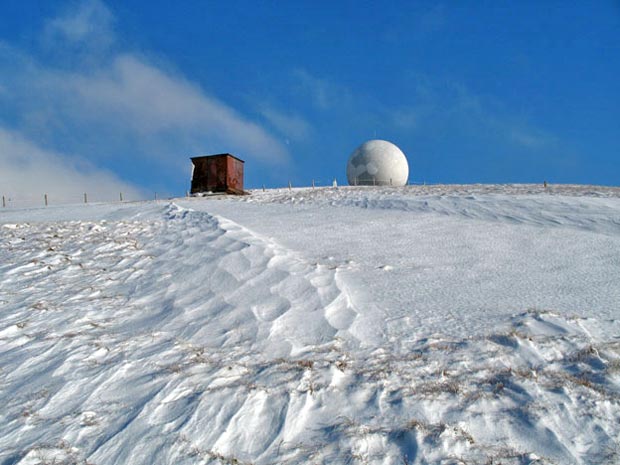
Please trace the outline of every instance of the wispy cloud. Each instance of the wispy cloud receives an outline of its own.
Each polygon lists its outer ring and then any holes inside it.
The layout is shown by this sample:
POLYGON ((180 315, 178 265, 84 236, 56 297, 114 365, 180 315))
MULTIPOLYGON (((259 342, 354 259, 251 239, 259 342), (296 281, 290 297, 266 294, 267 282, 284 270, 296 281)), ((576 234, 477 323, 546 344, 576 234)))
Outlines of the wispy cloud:
POLYGON ((44 32, 44 38, 48 40, 65 40, 75 43, 80 42, 90 44, 102 41, 107 44, 114 40, 113 27, 115 20, 114 16, 108 8, 99 0, 83 0, 75 9, 75 4, 63 14, 55 18, 51 18, 47 23, 44 32))
MULTIPOLYGON (((298 69, 292 74, 301 93, 316 109, 333 114, 344 115, 355 118, 358 124, 370 126, 392 132, 396 131, 442 133, 449 127, 455 137, 487 140, 492 139, 495 143, 519 147, 525 150, 538 150, 556 146, 559 142, 557 137, 533 125, 523 118, 516 117, 499 101, 489 96, 477 94, 460 82, 448 79, 438 79, 418 72, 411 75, 411 92, 403 96, 402 102, 397 106, 391 106, 368 95, 355 94, 351 89, 329 78, 315 75, 306 70, 298 69)), ((432 11, 433 22, 438 22, 443 13, 443 8, 432 11)))
MULTIPOLYGON (((39 163, 47 155, 54 156, 54 166, 63 163, 69 158, 61 154, 66 151, 89 160, 88 164, 77 163, 66 168, 75 175, 84 166, 92 167, 107 160, 106 165, 114 167, 109 158, 131 158, 133 163, 159 167, 171 176, 186 178, 187 156, 212 152, 233 152, 244 158, 267 164, 288 164, 290 156, 285 145, 256 121, 202 89, 200 85, 169 67, 130 50, 119 50, 114 30, 115 16, 100 0, 86 0, 71 11, 49 20, 42 34, 45 43, 54 45, 52 53, 47 49, 26 51, 7 44, 0 44, 0 102, 5 110, 0 117, 0 126, 10 127, 19 132, 22 145, 28 143, 38 148, 39 163), (54 56, 62 55, 62 60, 49 59, 54 56)), ((303 133, 303 121, 293 119, 289 129, 303 133)), ((271 123, 276 126, 277 115, 271 113, 271 123)), ((4 150, 15 149, 15 144, 5 145, 4 150)), ((278 123, 282 127, 285 122, 282 118, 278 123)))
POLYGON ((145 193, 106 170, 101 169, 80 158, 72 158, 57 152, 46 150, 34 144, 15 131, 0 127, 0 185, 1 193, 9 202, 19 206, 42 204, 44 194, 48 194, 51 202, 58 203, 77 203, 83 200, 83 194, 87 193, 91 201, 113 200, 118 199, 119 193, 123 193, 125 199, 139 199, 144 198, 145 193))
POLYGON ((528 147, 533 149, 544 148, 548 148, 554 146, 558 143, 558 138, 548 133, 528 127, 520 127, 514 124, 506 128, 506 130, 514 142, 524 147, 528 147))
POLYGON ((386 117, 392 122, 392 124, 398 128, 406 130, 414 130, 419 126, 420 122, 421 113, 418 109, 410 108, 397 108, 399 109, 389 110, 388 109, 386 117))
POLYGON ((271 125, 280 133, 288 139, 303 140, 309 137, 313 130, 313 129, 309 122, 298 114, 282 111, 270 105, 265 104, 260 107, 260 112, 271 125))
POLYGON ((297 69, 293 71, 293 77, 296 81, 299 93, 309 98, 312 103, 317 109, 324 110, 329 110, 350 103, 352 96, 348 88, 330 79, 314 75, 304 69, 297 69))
POLYGON ((255 159, 277 163, 286 161, 288 154, 283 146, 260 126, 244 117, 238 112, 217 99, 206 94, 196 85, 180 76, 175 75, 130 54, 116 56, 111 64, 96 75, 82 74, 60 74, 53 76, 55 89, 63 89, 65 96, 72 99, 76 118, 82 112, 87 113, 88 117, 102 123, 108 122, 116 126, 121 125, 141 135, 154 135, 176 131, 177 139, 200 137, 210 146, 222 151, 229 151, 231 147, 255 159))
POLYGON ((531 124, 526 118, 513 115, 505 105, 497 99, 475 93, 462 83, 457 81, 432 79, 423 75, 415 75, 416 85, 410 98, 412 104, 389 111, 395 124, 409 124, 410 128, 421 131, 429 131, 429 125, 448 127, 458 132, 460 137, 464 136, 479 139, 492 139, 498 143, 516 146, 530 150, 549 148, 559 144, 557 137, 531 124))

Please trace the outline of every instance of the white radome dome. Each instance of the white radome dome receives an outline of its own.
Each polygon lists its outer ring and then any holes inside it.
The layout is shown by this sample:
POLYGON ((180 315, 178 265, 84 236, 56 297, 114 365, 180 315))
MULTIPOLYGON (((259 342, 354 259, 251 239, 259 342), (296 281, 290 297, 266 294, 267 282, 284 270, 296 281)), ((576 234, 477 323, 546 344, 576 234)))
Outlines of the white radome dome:
POLYGON ((393 143, 383 140, 370 140, 359 146, 351 155, 347 164, 347 178, 350 185, 381 185, 404 186, 407 184, 409 172, 408 162, 403 152, 393 143))

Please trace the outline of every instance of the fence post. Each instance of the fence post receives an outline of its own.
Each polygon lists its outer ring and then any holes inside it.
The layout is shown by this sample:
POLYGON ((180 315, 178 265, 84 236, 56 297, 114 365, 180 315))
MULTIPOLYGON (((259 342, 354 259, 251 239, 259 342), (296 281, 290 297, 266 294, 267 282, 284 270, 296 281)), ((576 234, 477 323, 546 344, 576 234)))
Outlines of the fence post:
POLYGON ((292 185, 290 180, 289 179, 288 186, 290 192, 292 189, 292 185))
POLYGON ((3 208, 7 207, 6 206, 6 202, 4 194, 2 197, 2 200, 3 208))
POLYGON ((87 193, 84 193, 84 202, 85 204, 88 203, 87 198, 87 193))
POLYGON ((265 192, 265 186, 263 183, 262 187, 262 191, 265 192))
POLYGON ((123 195, 121 191, 119 194, 120 202, 123 202, 123 195))
POLYGON ((48 206, 48 195, 46 194, 44 194, 44 200, 45 206, 48 206))
POLYGON ((312 188, 314 191, 315 187, 315 182, 313 178, 312 180, 312 188))

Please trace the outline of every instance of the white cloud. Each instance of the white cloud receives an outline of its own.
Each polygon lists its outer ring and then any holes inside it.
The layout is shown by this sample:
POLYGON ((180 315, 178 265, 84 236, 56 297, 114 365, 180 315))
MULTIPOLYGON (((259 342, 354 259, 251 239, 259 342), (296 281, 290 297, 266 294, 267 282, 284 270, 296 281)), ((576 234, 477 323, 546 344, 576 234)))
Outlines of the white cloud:
POLYGON ((274 127, 283 135, 290 139, 303 140, 307 138, 313 131, 312 127, 307 121, 297 114, 286 113, 275 108, 269 105, 263 105, 260 111, 270 124, 274 127))
POLYGON ((514 117, 501 102, 489 96, 477 94, 461 83, 451 80, 435 80, 423 75, 415 75, 416 83, 415 91, 411 96, 415 104, 391 112, 395 125, 421 131, 436 129, 440 124, 469 137, 485 139, 494 139, 498 142, 529 150, 548 148, 557 144, 558 140, 555 136, 535 127, 525 119, 514 117), (435 125, 434 129, 429 124, 435 125))
POLYGON ((390 110, 388 113, 389 118, 395 126, 402 129, 409 130, 415 129, 418 127, 420 118, 420 111, 417 109, 406 108, 408 109, 402 109, 390 110))
POLYGON ((199 86, 179 76, 175 75, 130 54, 116 56, 108 67, 101 69, 96 73, 52 73, 47 76, 47 85, 60 92, 65 103, 69 99, 73 118, 84 118, 117 127, 129 128, 142 136, 156 136, 162 133, 175 139, 182 151, 184 140, 202 139, 206 145, 218 151, 237 151, 242 156, 248 156, 257 160, 274 163, 282 163, 288 161, 288 154, 284 146, 260 126, 246 118, 229 106, 202 91, 199 86))
POLYGON ((314 106, 321 110, 328 110, 350 104, 352 100, 351 92, 346 88, 328 79, 315 76, 303 69, 298 69, 293 72, 293 76, 297 81, 300 92, 308 96, 314 106))
POLYGON ((91 201, 115 200, 119 198, 119 193, 123 193, 125 199, 144 199, 144 193, 130 184, 121 180, 111 172, 96 167, 78 158, 72 159, 57 152, 46 150, 26 139, 18 132, 0 127, 0 193, 16 206, 42 205, 43 195, 47 193, 51 203, 74 203, 81 202, 85 192, 91 201))
MULTIPOLYGON (((60 125, 69 126, 78 125, 87 135, 76 132, 71 136, 75 138, 86 137, 91 141, 111 133, 132 143, 135 155, 151 159, 160 157, 158 162, 174 164, 174 158, 180 155, 196 154, 195 150, 202 152, 233 152, 242 157, 273 164, 288 163, 290 157, 284 145, 263 128, 216 98, 205 93, 197 84, 132 54, 120 54, 96 68, 65 71, 42 65, 10 48, 0 46, 0 71, 12 72, 12 86, 11 99, 25 126, 24 130, 34 137, 60 125)), ((295 120, 290 128, 298 132, 303 130, 301 120, 295 120)))
POLYGON ((546 133, 529 128, 518 127, 513 125, 513 126, 507 129, 507 131, 514 142, 524 147, 535 149, 549 147, 555 145, 557 142, 557 138, 546 133))
MULTIPOLYGON (((70 12, 48 22, 43 33, 45 47, 42 52, 21 50, 0 41, 0 100, 4 109, 0 114, 0 125, 17 129, 21 139, 13 133, 3 131, 5 151, 11 133, 12 149, 27 143, 48 149, 37 149, 37 165, 57 167, 48 171, 47 181, 58 178, 58 187, 62 187, 69 177, 77 180, 82 169, 89 177, 105 174, 93 167, 99 163, 117 167, 141 164, 154 171, 165 172, 168 179, 142 178, 145 184, 179 183, 179 179, 186 181, 188 157, 204 153, 231 152, 247 160, 270 164, 287 164, 291 159, 286 146, 249 117, 202 89, 200 85, 165 66, 128 51, 120 52, 113 29, 114 16, 100 0, 85 0, 70 12), (89 163, 75 163, 60 154, 67 151, 89 163), (46 155, 54 162, 44 163, 46 155)), ((34 167, 22 175, 30 181, 36 177, 28 174, 36 171, 34 167)), ((13 168, 11 173, 19 179, 21 171, 13 168)), ((29 164, 15 161, 14 166, 29 164)))
POLYGON ((74 43, 85 43, 91 45, 106 46, 114 41, 113 27, 114 21, 114 16, 104 3, 98 0, 85 0, 71 6, 75 7, 69 9, 62 15, 47 22, 44 33, 44 38, 55 42, 64 40, 74 43))

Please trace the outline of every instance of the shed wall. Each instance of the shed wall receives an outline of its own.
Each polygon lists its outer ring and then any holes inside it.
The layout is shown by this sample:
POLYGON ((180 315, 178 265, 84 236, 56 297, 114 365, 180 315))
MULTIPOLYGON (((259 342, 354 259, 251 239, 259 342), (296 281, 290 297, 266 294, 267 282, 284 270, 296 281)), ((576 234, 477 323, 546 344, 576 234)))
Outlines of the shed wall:
POLYGON ((244 162, 228 154, 218 155, 192 158, 194 168, 191 185, 191 193, 214 192, 223 192, 235 194, 243 194, 243 177, 244 173, 243 168, 244 162))
POLYGON ((229 192, 236 193, 244 193, 244 163, 238 159, 231 157, 227 157, 227 184, 229 192))

